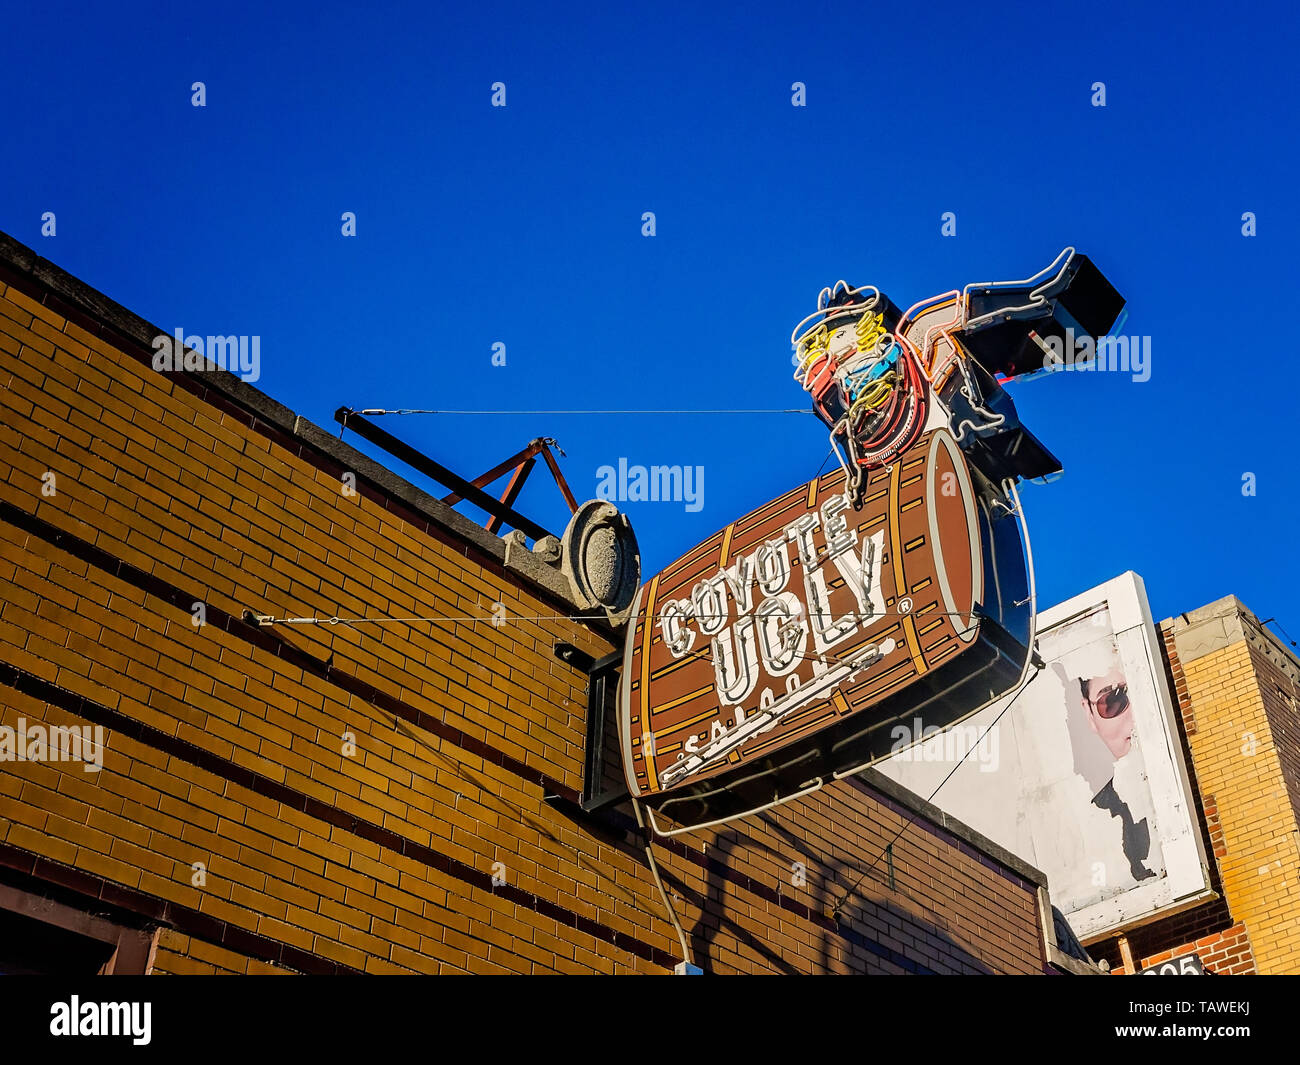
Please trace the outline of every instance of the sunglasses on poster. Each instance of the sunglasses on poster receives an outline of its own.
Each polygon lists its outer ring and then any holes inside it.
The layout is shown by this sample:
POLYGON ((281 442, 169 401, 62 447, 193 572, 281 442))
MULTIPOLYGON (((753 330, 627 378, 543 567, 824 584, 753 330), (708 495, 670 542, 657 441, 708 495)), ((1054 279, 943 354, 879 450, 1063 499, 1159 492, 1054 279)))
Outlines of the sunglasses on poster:
POLYGON ((1130 707, 1126 684, 1104 688, 1095 697, 1089 696, 1088 701, 1102 719, 1112 719, 1117 717, 1130 707))

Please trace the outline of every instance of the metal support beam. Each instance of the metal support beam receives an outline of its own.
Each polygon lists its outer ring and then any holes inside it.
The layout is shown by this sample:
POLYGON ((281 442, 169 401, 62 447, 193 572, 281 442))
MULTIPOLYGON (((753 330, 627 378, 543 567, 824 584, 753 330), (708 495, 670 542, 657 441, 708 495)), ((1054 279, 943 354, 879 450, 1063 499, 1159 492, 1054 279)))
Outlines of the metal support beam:
POLYGON ((542 450, 543 457, 548 466, 570 509, 571 513, 577 513, 578 505, 549 448, 544 444, 542 450))
POLYGON ((622 652, 616 652, 598 660, 570 644, 560 643, 555 648, 555 656, 588 676, 586 725, 585 732, 583 786, 580 805, 583 812, 594 813, 630 798, 627 788, 623 784, 599 792, 605 773, 604 740, 607 724, 606 704, 611 690, 615 690, 618 682, 618 668, 623 658, 622 652))
MULTIPOLYGON (((540 451, 543 442, 535 440, 512 456, 486 472, 473 479, 471 483, 476 487, 483 488, 509 471, 513 470, 540 451)), ((454 506, 461 501, 462 497, 455 492, 443 498, 443 502, 450 506, 454 506)))
POLYGON ((523 532, 534 540, 553 535, 546 529, 409 445, 394 437, 351 409, 343 407, 334 412, 336 421, 428 477, 451 489, 461 497, 496 518, 523 532))
MULTIPOLYGON (((550 445, 558 445, 553 438, 539 438, 533 440, 513 456, 472 480, 476 487, 483 488, 509 471, 516 470, 527 461, 529 472, 533 464, 531 460, 540 453, 546 463, 571 512, 576 513, 578 505, 565 479, 551 450, 550 445)), ((453 493, 442 500, 452 507, 461 501, 461 496, 453 493)), ((501 500, 512 506, 516 497, 509 497, 510 487, 501 500)), ((489 531, 495 532, 499 522, 488 524, 489 531)))
MULTIPOLYGON (((529 474, 536 463, 535 458, 529 458, 526 462, 516 467, 501 498, 501 502, 512 509, 529 474)), ((488 531, 494 534, 498 533, 502 523, 499 517, 491 517, 488 522, 486 527, 488 531)))

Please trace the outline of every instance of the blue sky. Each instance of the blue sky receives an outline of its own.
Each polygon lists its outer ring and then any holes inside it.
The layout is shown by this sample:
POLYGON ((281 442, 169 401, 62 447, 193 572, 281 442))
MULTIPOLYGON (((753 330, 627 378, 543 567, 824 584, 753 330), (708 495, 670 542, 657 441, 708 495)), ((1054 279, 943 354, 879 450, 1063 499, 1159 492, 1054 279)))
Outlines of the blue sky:
MULTIPOLYGON (((54 5, 9 12, 0 73, 4 129, 0 229, 167 331, 261 336, 262 390, 323 426, 338 406, 462 409, 792 408, 806 399, 790 376, 788 334, 835 279, 879 286, 901 307, 967 282, 1027 276, 1069 244, 1090 255, 1130 301, 1125 332, 1153 337, 1150 381, 1119 374, 1063 374, 1010 385, 1025 424, 1064 461, 1064 479, 1024 490, 1044 605, 1132 568, 1145 578, 1156 620, 1232 593, 1300 638, 1292 334, 1297 145, 1294 18, 1267 4, 1235 18, 1196 2, 1170 22, 1168 5, 1028 4, 995 14, 952 4, 853 7, 837 18, 805 5, 601 7, 370 5, 54 5), (342 212, 356 212, 357 236, 341 236, 342 212), (939 234, 944 211, 956 212, 957 236, 939 234), (44 211, 56 212, 57 236, 40 235, 44 211), (492 83, 506 84, 506 107, 491 107, 492 83), (806 108, 790 104, 795 81, 806 83, 806 108), (193 82, 206 84, 206 107, 191 106, 193 82), (1258 236, 1241 235, 1245 211, 1256 213, 1258 236), (1095 81, 1106 83, 1106 107, 1090 104, 1095 81), (641 236, 644 211, 656 214, 656 236, 641 236), (506 366, 491 366, 493 343, 506 344, 506 366)), ((538 435, 559 439, 566 475, 579 499, 595 496, 598 467, 619 462, 703 466, 705 506, 693 514, 681 503, 627 503, 649 574, 750 508, 813 476, 827 453, 826 431, 811 416, 546 416, 390 417, 384 425, 466 476, 482 471, 538 435)), ((539 467, 519 506, 559 532, 568 511, 539 467)))

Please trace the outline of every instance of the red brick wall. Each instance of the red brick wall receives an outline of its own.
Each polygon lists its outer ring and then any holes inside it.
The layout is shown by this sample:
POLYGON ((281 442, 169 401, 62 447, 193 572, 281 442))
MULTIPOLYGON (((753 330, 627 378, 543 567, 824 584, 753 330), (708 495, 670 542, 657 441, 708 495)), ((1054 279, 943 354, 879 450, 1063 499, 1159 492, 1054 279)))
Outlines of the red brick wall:
MULTIPOLYGON (((682 958, 626 809, 602 823, 579 814, 586 679, 553 657, 561 640, 599 658, 615 643, 569 618, 557 597, 508 570, 491 546, 456 534, 437 504, 412 503, 363 473, 351 498, 340 490, 350 449, 324 447, 288 413, 231 398, 249 394, 204 374, 158 374, 149 365, 151 328, 64 277, 7 243, 0 271, 0 723, 100 725, 108 736, 102 772, 68 762, 0 762, 0 875, 161 929, 156 972, 662 972, 682 958), (433 617, 457 621, 372 626, 260 626, 243 621, 245 611, 276 616, 433 617), (508 611, 504 627, 490 624, 495 602, 508 611), (194 604, 205 604, 206 625, 192 624, 194 604), (56 493, 40 490, 52 471, 56 493)), ((694 834, 655 849, 699 965, 716 972, 1042 972, 1046 963, 1035 882, 858 779, 725 831, 694 834), (839 921, 825 912, 847 893, 839 921), (885 861, 882 848, 910 820, 885 861)))
MULTIPOLYGON (((1134 946, 1134 956, 1137 970, 1139 971, 1172 959, 1192 954, 1198 955, 1205 969, 1217 975, 1254 975, 1256 971, 1249 938, 1244 925, 1237 924, 1223 930, 1194 940, 1187 940, 1153 954, 1139 954, 1140 947, 1134 946)), ((1119 961, 1111 971, 1116 975, 1131 975, 1119 961)))

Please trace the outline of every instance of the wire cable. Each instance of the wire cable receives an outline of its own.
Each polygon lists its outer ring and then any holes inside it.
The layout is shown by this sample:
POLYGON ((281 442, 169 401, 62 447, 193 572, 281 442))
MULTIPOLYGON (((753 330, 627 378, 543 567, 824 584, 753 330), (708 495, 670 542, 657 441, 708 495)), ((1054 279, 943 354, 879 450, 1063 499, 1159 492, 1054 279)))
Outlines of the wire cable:
MULTIPOLYGON (((939 791, 963 764, 973 751, 977 750, 983 739, 992 729, 1039 674, 1035 672, 1029 676, 975 742, 957 762, 925 801, 932 802, 939 791)), ((843 894, 840 899, 830 911, 830 916, 837 921, 843 907, 859 886, 875 868, 892 846, 915 821, 915 817, 910 817, 903 825, 871 864, 843 894)))
POLYGON ((813 410, 800 408, 770 409, 627 409, 621 410, 595 409, 517 410, 421 409, 364 409, 351 412, 363 416, 439 414, 457 416, 536 416, 559 415, 608 415, 619 416, 642 415, 710 415, 729 414, 752 415, 791 414, 814 415, 813 410))
MULTIPOLYGON (((966 760, 972 751, 977 750, 984 737, 998 722, 1041 671, 1029 672, 1034 661, 1038 639, 1037 592, 1031 541, 1023 506, 1012 478, 1003 482, 1004 489, 1013 501, 1012 513, 1016 515, 1021 528, 1029 587, 1026 600, 1015 605, 1029 605, 1029 631, 1027 644, 1029 651, 1021 675, 1020 686, 994 720, 933 791, 927 801, 932 802, 942 787, 966 760)), ((830 913, 837 921, 840 910, 865 877, 870 873, 915 819, 909 818, 868 868, 841 898, 830 913)))
POLYGON ((684 961, 689 965, 694 965, 689 945, 681 925, 662 882, 652 851, 652 836, 645 831, 646 826, 642 816, 640 801, 633 797, 632 802, 645 842, 645 851, 654 880, 658 888, 665 909, 676 932, 682 947, 684 961))

